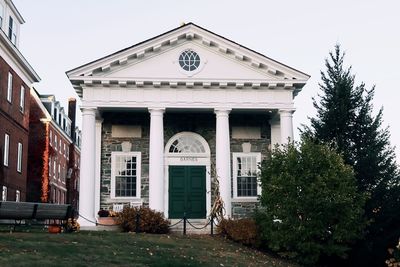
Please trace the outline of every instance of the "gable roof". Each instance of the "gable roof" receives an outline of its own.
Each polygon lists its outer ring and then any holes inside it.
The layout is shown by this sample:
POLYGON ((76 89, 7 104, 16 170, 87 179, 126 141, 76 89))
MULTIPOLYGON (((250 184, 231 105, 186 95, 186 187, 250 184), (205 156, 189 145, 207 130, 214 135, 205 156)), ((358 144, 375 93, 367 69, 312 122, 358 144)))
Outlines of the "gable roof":
MULTIPOLYGON (((310 75, 279 62, 251 49, 237 43, 191 22, 136 44, 70 70, 66 72, 78 95, 82 97, 82 85, 103 84, 118 84, 118 81, 107 81, 96 79, 95 76, 101 73, 107 73, 111 68, 115 68, 126 65, 127 61, 140 60, 144 58, 149 54, 159 52, 164 48, 168 46, 172 46, 183 40, 198 40, 204 45, 213 48, 221 53, 229 55, 239 61, 246 62, 250 67, 261 69, 267 73, 277 76, 285 88, 289 87, 293 87, 296 94, 304 86, 310 75)), ((142 85, 145 83, 149 84, 149 81, 130 81, 131 84, 137 84, 142 85)), ((167 81, 156 81, 155 85, 167 84, 167 81)), ((272 89, 276 86, 275 82, 269 82, 272 89)), ((259 81, 254 87, 260 87, 259 81)), ((172 84, 177 85, 173 81, 172 84)), ((209 82, 205 83, 209 86, 209 82)), ((222 86, 226 86, 225 82, 222 86)), ((126 80, 123 85, 126 85, 126 80)))

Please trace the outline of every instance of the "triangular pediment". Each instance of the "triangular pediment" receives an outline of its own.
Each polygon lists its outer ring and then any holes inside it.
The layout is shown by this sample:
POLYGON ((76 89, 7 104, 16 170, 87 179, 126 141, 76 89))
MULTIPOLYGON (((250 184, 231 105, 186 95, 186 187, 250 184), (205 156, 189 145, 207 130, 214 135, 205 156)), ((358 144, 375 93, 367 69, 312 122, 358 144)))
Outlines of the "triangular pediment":
POLYGON ((190 23, 143 42, 67 72, 67 74, 79 95, 81 95, 84 85, 100 84, 107 86, 114 84, 125 86, 130 85, 140 86, 147 85, 153 86, 187 84, 191 86, 198 84, 206 86, 216 85, 241 87, 246 86, 258 87, 263 86, 277 87, 277 85, 295 90, 300 90, 308 79, 309 75, 287 66, 229 40, 204 29, 194 24, 190 23), (178 60, 181 53, 189 50, 196 52, 200 59, 196 71, 188 71, 183 69, 178 60))

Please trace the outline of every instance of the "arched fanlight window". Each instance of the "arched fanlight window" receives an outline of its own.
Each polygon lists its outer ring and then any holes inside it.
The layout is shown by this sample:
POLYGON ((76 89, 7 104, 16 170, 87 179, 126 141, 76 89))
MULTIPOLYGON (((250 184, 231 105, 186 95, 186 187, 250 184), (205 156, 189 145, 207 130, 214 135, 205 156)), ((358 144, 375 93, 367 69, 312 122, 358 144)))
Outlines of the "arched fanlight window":
POLYGON ((197 134, 188 132, 184 132, 178 134, 171 138, 167 145, 166 149, 168 154, 209 154, 209 149, 207 144, 203 137, 197 134))

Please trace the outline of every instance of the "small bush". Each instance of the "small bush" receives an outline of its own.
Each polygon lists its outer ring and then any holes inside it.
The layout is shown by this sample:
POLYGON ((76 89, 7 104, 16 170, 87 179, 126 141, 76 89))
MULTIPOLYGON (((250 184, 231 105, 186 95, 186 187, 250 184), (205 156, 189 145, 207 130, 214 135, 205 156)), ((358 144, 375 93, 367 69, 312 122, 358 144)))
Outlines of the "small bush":
POLYGON ((140 232, 152 233, 157 234, 164 234, 169 232, 169 228, 170 222, 164 218, 163 213, 153 210, 147 207, 135 207, 133 208, 129 207, 125 207, 122 212, 118 213, 117 221, 124 232, 130 232, 136 230, 136 222, 137 214, 139 214, 139 228, 140 232))
POLYGON ((240 219, 236 220, 228 219, 224 219, 218 224, 217 231, 221 234, 234 241, 241 243, 245 245, 252 246, 254 247, 258 245, 257 232, 256 222, 252 219, 240 219))

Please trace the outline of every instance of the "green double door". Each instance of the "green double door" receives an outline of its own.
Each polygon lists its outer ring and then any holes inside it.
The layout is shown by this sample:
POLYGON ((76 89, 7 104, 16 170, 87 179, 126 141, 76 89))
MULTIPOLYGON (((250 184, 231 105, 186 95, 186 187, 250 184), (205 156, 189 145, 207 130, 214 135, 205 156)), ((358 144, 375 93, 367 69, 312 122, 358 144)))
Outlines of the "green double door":
POLYGON ((206 218, 206 166, 169 166, 169 218, 174 219, 178 219, 182 218, 184 213, 186 213, 187 218, 206 218))

